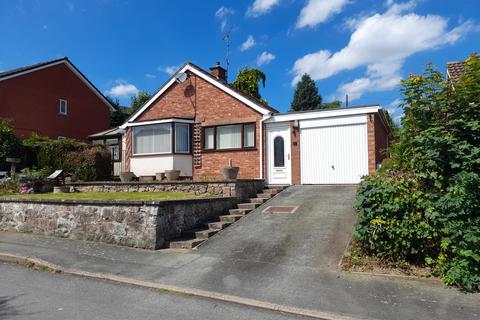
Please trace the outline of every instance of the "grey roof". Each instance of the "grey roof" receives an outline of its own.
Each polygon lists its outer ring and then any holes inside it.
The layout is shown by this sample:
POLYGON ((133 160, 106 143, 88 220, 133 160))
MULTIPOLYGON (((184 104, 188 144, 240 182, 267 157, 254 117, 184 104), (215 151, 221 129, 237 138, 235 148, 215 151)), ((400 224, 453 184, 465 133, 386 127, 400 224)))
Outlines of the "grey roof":
POLYGON ((320 109, 311 110, 295 111, 291 111, 278 113, 274 114, 276 115, 297 114, 313 112, 319 112, 326 111, 339 110, 344 109, 342 110, 349 109, 365 108, 368 107, 378 107, 381 105, 377 104, 369 104, 367 105, 361 105, 345 107, 334 108, 320 109))
POLYGON ((123 132, 123 130, 119 127, 115 127, 117 128, 112 128, 104 131, 93 134, 88 136, 90 139, 99 138, 107 136, 117 136, 122 134, 123 132))

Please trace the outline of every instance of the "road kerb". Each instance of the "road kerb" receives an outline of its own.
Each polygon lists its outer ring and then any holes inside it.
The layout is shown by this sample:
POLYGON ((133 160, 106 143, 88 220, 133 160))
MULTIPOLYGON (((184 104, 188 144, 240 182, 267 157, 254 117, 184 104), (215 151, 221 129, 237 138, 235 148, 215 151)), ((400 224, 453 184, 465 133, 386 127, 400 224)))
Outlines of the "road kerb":
POLYGON ((288 306, 247 298, 199 289, 181 287, 134 279, 116 275, 90 272, 75 269, 65 268, 35 257, 25 256, 0 252, 0 261, 30 266, 40 269, 63 273, 69 275, 84 277, 115 282, 135 286, 159 290, 179 294, 205 298, 252 307, 288 314, 323 320, 360 320, 366 318, 358 318, 310 309, 288 306))

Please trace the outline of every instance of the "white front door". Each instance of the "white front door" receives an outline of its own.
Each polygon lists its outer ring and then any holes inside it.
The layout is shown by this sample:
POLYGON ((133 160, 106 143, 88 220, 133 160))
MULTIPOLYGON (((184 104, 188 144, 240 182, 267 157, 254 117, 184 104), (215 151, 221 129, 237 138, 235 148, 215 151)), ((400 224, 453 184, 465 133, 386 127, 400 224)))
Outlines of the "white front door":
POLYGON ((268 184, 287 185, 291 184, 291 168, 290 125, 288 124, 268 124, 266 130, 266 144, 267 166, 267 178, 268 184))

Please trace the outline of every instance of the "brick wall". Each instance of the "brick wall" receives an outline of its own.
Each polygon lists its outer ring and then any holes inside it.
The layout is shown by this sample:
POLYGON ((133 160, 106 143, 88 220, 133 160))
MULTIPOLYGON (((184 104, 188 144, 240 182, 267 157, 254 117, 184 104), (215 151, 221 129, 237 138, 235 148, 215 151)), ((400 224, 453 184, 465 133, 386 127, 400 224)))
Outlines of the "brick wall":
POLYGON ((0 118, 12 119, 17 135, 23 138, 30 137, 33 132, 56 139, 60 136, 86 141, 88 135, 108 129, 110 125, 110 112, 108 106, 79 78, 64 64, 61 64, 12 78, 0 82, 0 118), (68 101, 67 115, 59 115, 59 99, 64 99, 68 101))
POLYGON ((292 177, 292 184, 296 185, 301 184, 301 173, 300 150, 300 132, 299 128, 294 128, 294 120, 291 123, 291 155, 292 177))
POLYGON ((378 164, 380 164, 387 156, 387 149, 389 146, 390 133, 390 129, 384 122, 380 117, 379 113, 374 114, 369 114, 367 122, 368 140, 368 153, 369 175, 375 172, 378 164))
MULTIPOLYGON (((258 178, 260 174, 260 153, 259 149, 260 143, 259 120, 263 117, 259 113, 206 81, 190 73, 186 82, 174 84, 136 120, 139 121, 152 120, 175 117, 194 117, 197 124, 202 127, 209 125, 256 122, 256 148, 253 150, 205 152, 199 149, 202 145, 193 141, 194 155, 193 179, 216 179, 222 177, 222 168, 228 165, 230 158, 235 166, 240 166, 239 178, 245 179, 250 178, 258 178)), ((131 143, 127 144, 127 159, 131 154, 131 143)))
POLYGON ((375 172, 376 168, 376 152, 375 131, 375 118, 374 114, 368 114, 367 117, 367 125, 368 147, 368 173, 371 174, 375 172))

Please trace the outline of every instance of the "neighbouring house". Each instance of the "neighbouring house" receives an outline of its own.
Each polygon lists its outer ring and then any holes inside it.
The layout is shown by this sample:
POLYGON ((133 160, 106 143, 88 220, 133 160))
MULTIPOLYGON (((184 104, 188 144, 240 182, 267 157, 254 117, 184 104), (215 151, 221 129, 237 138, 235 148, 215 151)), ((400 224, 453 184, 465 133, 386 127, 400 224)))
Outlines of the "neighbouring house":
POLYGON ((462 75, 463 75, 465 61, 456 61, 454 62, 448 62, 446 66, 446 80, 451 80, 453 84, 454 83, 459 80, 462 75))
POLYGON ((21 138, 28 138, 34 133, 55 139, 60 138, 71 138, 87 142, 87 137, 93 133, 108 129, 110 125, 110 112, 114 110, 112 106, 97 88, 71 63, 67 57, 57 59, 7 71, 0 72, 0 117, 10 119, 15 129, 16 134, 21 138))
MULTIPOLYGON (((134 172, 136 176, 151 175, 171 169, 181 170, 181 175, 196 180, 217 179, 222 178, 222 168, 229 165, 230 160, 236 166, 240 167, 239 178, 264 178, 268 184, 357 184, 363 176, 375 171, 385 156, 391 134, 383 109, 376 105, 302 112, 281 113, 269 106, 228 86, 226 70, 218 64, 210 69, 210 73, 191 63, 186 63, 154 94, 150 100, 113 133, 123 135, 119 155, 124 163, 122 170, 134 172)), ((106 132, 95 135, 94 139, 106 142, 113 132, 106 132)))

